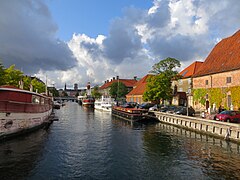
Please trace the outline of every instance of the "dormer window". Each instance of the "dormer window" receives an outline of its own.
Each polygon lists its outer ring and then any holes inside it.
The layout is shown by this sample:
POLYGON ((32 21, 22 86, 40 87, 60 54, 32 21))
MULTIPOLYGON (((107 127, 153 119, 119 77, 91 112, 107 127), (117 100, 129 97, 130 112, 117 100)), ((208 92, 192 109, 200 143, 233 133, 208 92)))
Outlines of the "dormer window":
POLYGON ((231 82, 231 77, 227 77, 226 79, 226 83, 231 83, 232 81, 231 82))

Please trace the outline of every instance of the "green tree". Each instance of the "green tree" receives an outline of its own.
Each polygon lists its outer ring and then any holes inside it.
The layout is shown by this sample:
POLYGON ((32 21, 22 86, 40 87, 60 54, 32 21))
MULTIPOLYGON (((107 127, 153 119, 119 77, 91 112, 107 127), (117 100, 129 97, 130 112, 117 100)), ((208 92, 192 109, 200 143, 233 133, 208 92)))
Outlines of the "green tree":
POLYGON ((0 61, 0 86, 5 84, 4 76, 4 74, 5 76, 4 67, 0 61))
POLYGON ((38 93, 42 93, 46 91, 46 85, 35 78, 31 81, 31 83, 33 87, 33 91, 37 92, 36 91, 36 89, 38 93))
POLYGON ((75 97, 78 97, 79 96, 79 92, 78 91, 75 95, 75 97))
POLYGON ((121 82, 116 82, 112 83, 112 84, 110 88, 110 91, 109 92, 112 97, 119 98, 125 97, 125 96, 128 92, 127 87, 121 82))
POLYGON ((155 101, 159 102, 161 100, 169 100, 169 102, 172 98, 172 94, 173 90, 171 87, 171 83, 172 79, 177 78, 178 78, 178 72, 174 69, 181 66, 180 61, 173 58, 167 58, 163 60, 162 60, 158 63, 157 63, 153 66, 153 70, 149 71, 156 74, 156 76, 154 76, 148 79, 147 84, 146 90, 143 95, 143 100, 146 101, 155 101))
POLYGON ((67 92, 63 91, 62 94, 64 96, 68 96, 67 92))
POLYGON ((53 97, 59 97, 59 93, 57 89, 54 87, 48 87, 48 91, 51 93, 53 97))
POLYGON ((27 76, 24 76, 22 79, 24 84, 23 88, 26 90, 30 90, 30 85, 32 80, 31 77, 27 76))
POLYGON ((166 74, 163 73, 159 74, 148 79, 146 90, 143 95, 143 100, 146 101, 154 101, 159 103, 160 100, 169 100, 172 98, 172 94, 171 81, 169 81, 169 77, 166 74))
POLYGON ((100 98, 102 95, 99 91, 99 86, 95 86, 92 91, 92 96, 96 98, 100 98))
POLYGON ((178 74, 179 73, 175 70, 173 69, 180 67, 181 65, 179 60, 172 58, 168 57, 168 58, 161 60, 157 63, 152 66, 153 69, 149 72, 156 74, 158 74, 162 73, 170 75, 172 77, 178 74))
POLYGON ((12 85, 18 87, 19 85, 19 81, 22 80, 23 76, 23 72, 19 70, 15 69, 15 65, 11 65, 9 68, 5 69, 4 78, 6 86, 7 85, 12 85))

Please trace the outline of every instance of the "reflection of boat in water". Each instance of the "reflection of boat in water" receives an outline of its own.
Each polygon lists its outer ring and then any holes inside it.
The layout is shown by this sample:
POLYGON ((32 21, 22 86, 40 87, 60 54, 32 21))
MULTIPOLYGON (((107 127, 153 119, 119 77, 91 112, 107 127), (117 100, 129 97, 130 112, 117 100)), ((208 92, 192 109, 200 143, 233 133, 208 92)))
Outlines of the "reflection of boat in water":
POLYGON ((86 107, 92 107, 93 109, 95 100, 91 95, 90 81, 89 83, 88 81, 87 88, 87 96, 82 99, 82 105, 86 107))
POLYGON ((32 172, 36 168, 36 164, 44 153, 43 152, 45 148, 45 144, 48 140, 49 135, 48 130, 44 129, 39 129, 33 133, 17 137, 8 141, 5 141, 1 143, 0 144, 0 179, 29 179, 28 176, 31 176, 32 172))
POLYGON ((112 110, 112 106, 114 105, 114 101, 111 97, 105 98, 107 97, 102 96, 102 98, 95 101, 94 106, 94 108, 98 110, 111 112, 112 110))
POLYGON ((24 133, 34 129, 50 123, 50 116, 52 112, 53 103, 51 98, 45 95, 13 87, 14 86, 1 86, 0 89, 0 140, 20 133, 24 133))

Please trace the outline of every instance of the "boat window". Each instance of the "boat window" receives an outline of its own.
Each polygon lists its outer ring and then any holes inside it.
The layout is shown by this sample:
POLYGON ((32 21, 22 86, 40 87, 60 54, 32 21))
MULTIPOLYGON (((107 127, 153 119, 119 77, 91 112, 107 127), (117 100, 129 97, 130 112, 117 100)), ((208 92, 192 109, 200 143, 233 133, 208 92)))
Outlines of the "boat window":
POLYGON ((44 99, 45 103, 44 101, 45 104, 49 104, 48 99, 44 99))
POLYGON ((40 97, 33 95, 32 96, 32 103, 37 104, 41 103, 40 102, 40 97))
POLYGON ((44 98, 41 98, 41 104, 44 104, 44 98))

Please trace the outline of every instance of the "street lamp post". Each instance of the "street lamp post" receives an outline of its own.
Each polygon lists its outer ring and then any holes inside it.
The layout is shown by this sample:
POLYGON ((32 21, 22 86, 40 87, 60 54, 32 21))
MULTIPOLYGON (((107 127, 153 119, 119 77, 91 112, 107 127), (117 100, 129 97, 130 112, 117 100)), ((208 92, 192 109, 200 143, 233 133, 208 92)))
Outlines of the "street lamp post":
POLYGON ((188 98, 191 93, 191 89, 189 88, 188 87, 188 92, 186 93, 187 99, 186 107, 187 105, 186 109, 187 107, 187 117, 189 114, 189 108, 188 110, 189 105, 188 98))
POLYGON ((188 108, 188 92, 187 94, 187 104, 186 102, 187 108, 186 106, 187 110, 187 117, 189 113, 188 108))

